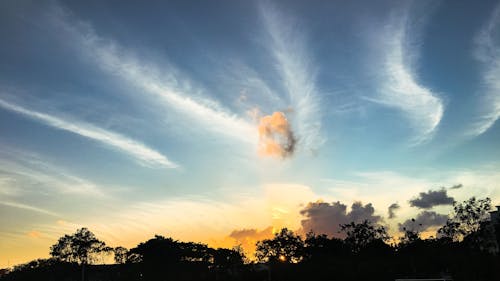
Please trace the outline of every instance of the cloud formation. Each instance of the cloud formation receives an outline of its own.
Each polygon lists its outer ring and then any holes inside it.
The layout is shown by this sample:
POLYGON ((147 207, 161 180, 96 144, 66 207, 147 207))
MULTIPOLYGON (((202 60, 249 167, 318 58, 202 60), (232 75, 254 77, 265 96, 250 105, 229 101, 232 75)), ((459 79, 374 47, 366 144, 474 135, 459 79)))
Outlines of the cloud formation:
POLYGON ((41 238, 42 236, 43 235, 39 232, 35 230, 31 230, 33 231, 29 231, 28 233, 25 234, 29 237, 34 238, 41 238))
POLYGON ((454 198, 447 195, 447 191, 443 187, 443 189, 436 191, 429 190, 428 192, 421 192, 418 197, 410 200, 409 202, 411 206, 423 209, 429 209, 435 206, 442 205, 452 205, 454 202, 454 198))
POLYGON ((38 213, 56 217, 59 217, 59 214, 56 213, 49 210, 21 203, 17 202, 7 201, 0 201, 0 205, 2 205, 15 208, 20 209, 31 211, 38 213))
POLYGON ((360 222, 367 220, 373 223, 377 223, 381 220, 381 216, 374 215, 375 210, 371 203, 364 205, 360 202, 355 202, 352 204, 350 212, 347 212, 347 206, 338 201, 330 204, 325 202, 318 201, 316 202, 310 202, 300 213, 307 218, 301 221, 302 229, 303 232, 307 232, 311 230, 319 234, 326 234, 335 237, 343 238, 343 234, 339 233, 340 229, 340 224, 344 224, 352 222, 360 222))
POLYGON ((181 113, 183 117, 191 118, 197 121, 198 129, 214 131, 222 135, 228 136, 253 145, 257 139, 254 127, 250 122, 240 118, 228 110, 223 108, 217 101, 205 97, 201 98, 199 94, 204 92, 193 86, 193 83, 178 70, 171 65, 162 65, 161 69, 140 59, 135 57, 116 42, 97 35, 92 26, 85 22, 75 21, 63 7, 55 6, 50 16, 50 20, 58 29, 74 42, 74 46, 87 58, 94 62, 99 68, 129 84, 142 90, 137 92, 148 98, 152 102, 165 105, 169 108, 164 112, 171 112, 171 108, 181 113))
POLYGON ((295 149, 296 140, 292 131, 289 123, 284 113, 282 112, 274 112, 273 114, 261 117, 258 128, 259 136, 259 154, 267 156, 277 156, 285 158, 292 155, 295 149))
MULTIPOLYGON (((0 193, 13 197, 20 197, 36 190, 38 192, 57 191, 62 194, 75 194, 96 197, 102 197, 107 195, 102 187, 91 181, 79 177, 67 172, 62 168, 51 164, 41 159, 38 155, 5 146, 0 146, 0 193)), ((106 189, 110 189, 109 185, 106 189)))
POLYGON ((475 55, 477 60, 481 63, 482 69, 482 88, 484 92, 481 103, 481 114, 468 133, 473 136, 477 136, 482 134, 492 127, 500 117, 500 39, 498 35, 500 32, 500 4, 494 9, 490 18, 478 34, 475 41, 475 55))
POLYGON ((409 219, 403 222, 398 224, 400 231, 404 231, 404 229, 412 231, 417 231, 422 232, 427 230, 432 227, 439 227, 445 224, 448 218, 448 215, 439 214, 433 211, 423 211, 419 213, 415 219, 409 219))
POLYGON ((154 166, 158 166, 168 168, 175 168, 179 166, 172 162, 164 155, 148 147, 141 143, 116 133, 88 124, 80 122, 72 122, 47 114, 28 109, 18 105, 0 99, 0 107, 10 111, 18 113, 51 127, 73 133, 101 143, 134 157, 140 164, 154 166))
POLYGON ((307 52, 306 41, 297 23, 290 19, 283 17, 273 5, 261 2, 260 9, 262 19, 270 40, 264 40, 269 43, 268 48, 274 57, 276 62, 275 67, 282 79, 283 88, 285 89, 290 99, 291 106, 294 110, 294 125, 301 147, 311 150, 315 150, 323 143, 323 139, 320 134, 321 126, 321 113, 319 97, 316 88, 316 71, 307 52))
POLYGON ((463 184, 458 184, 454 185, 448 188, 451 189, 459 189, 463 187, 463 184))
POLYGON ((415 44, 416 31, 417 27, 410 17, 410 8, 406 7, 404 11, 398 11, 397 16, 392 18, 391 22, 386 26, 385 35, 380 37, 381 43, 384 51, 383 58, 382 74, 379 88, 379 96, 375 101, 381 104, 398 109, 403 112, 411 123, 417 135, 412 140, 413 145, 423 143, 431 139, 442 118, 444 111, 444 105, 442 99, 430 89, 419 83, 414 69, 416 63, 414 59, 418 57, 415 44))
POLYGON ((396 216, 395 211, 399 209, 400 209, 400 205, 398 203, 395 203, 391 204, 388 208, 388 218, 391 219, 395 218, 396 216))
POLYGON ((234 230, 230 233, 229 237, 233 238, 236 242, 236 245, 241 245, 247 254, 252 255, 255 251, 255 246, 257 242, 266 239, 272 238, 274 234, 273 232, 274 228, 270 226, 262 230, 254 229, 248 229, 234 230))

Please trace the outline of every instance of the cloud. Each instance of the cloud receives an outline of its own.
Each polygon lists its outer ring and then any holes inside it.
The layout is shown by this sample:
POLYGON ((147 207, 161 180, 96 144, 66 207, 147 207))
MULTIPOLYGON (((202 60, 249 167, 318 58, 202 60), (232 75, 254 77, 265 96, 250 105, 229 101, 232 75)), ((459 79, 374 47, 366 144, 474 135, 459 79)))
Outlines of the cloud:
POLYGON ((410 200, 410 206, 419 208, 424 209, 429 209, 435 206, 442 205, 452 205, 454 202, 454 198, 447 195, 447 191, 443 187, 443 189, 436 191, 429 190, 428 192, 421 192, 418 197, 410 200))
POLYGON ((42 214, 48 215, 50 216, 59 217, 59 214, 53 212, 45 209, 21 203, 9 201, 0 201, 0 205, 2 205, 15 208, 22 209, 35 212, 42 214))
POLYGON ((395 211, 399 209, 400 209, 400 205, 398 203, 395 203, 391 204, 388 208, 388 218, 391 219, 395 218, 396 216, 395 211))
POLYGON ((274 235, 274 229, 272 225, 262 230, 254 229, 248 229, 234 230, 230 233, 229 237, 234 239, 236 241, 236 245, 241 245, 245 251, 247 255, 252 256, 254 255, 256 242, 266 239, 272 238, 274 235))
POLYGON ((405 227, 407 230, 423 232, 433 227, 439 227, 445 224, 449 216, 445 215, 439 214, 433 211, 423 211, 419 213, 415 219, 409 219, 399 224, 399 230, 403 232, 405 227))
MULTIPOLYGON (((38 155, 15 149, 4 146, 0 146, 0 174, 3 174, 8 181, 2 182, 2 178, 0 178, 0 192, 11 197, 21 197, 33 191, 41 192, 46 188, 51 191, 56 190, 62 193, 69 193, 90 196, 102 197, 106 195, 102 188, 92 182, 68 173, 61 168, 52 165, 40 159, 38 155)), ((107 189, 112 188, 108 186, 107 189)))
POLYGON ((381 104, 400 110, 411 123, 417 135, 412 139, 412 143, 416 145, 430 140, 435 132, 442 118, 444 111, 444 105, 442 100, 435 92, 419 83, 415 70, 416 59, 418 56, 414 42, 417 34, 417 27, 410 16, 410 10, 407 6, 404 11, 398 11, 397 16, 393 16, 391 20, 384 31, 384 35, 376 39, 380 41, 383 50, 382 59, 381 74, 379 83, 378 96, 374 101, 381 104))
MULTIPOLYGON (((198 196, 171 197, 162 199, 156 198, 152 201, 132 202, 128 204, 106 205, 103 211, 109 214, 108 216, 82 215, 78 219, 62 218, 67 221, 52 222, 49 224, 41 222, 32 226, 35 230, 42 232, 44 237, 56 239, 65 233, 71 233, 76 229, 84 226, 89 228, 108 244, 116 246, 120 245, 129 248, 134 247, 140 242, 150 238, 156 234, 160 234, 184 241, 197 241, 206 243, 212 247, 231 247, 239 244, 237 239, 251 243, 252 229, 255 229, 255 239, 272 237, 272 228, 277 229, 284 227, 295 230, 300 227, 300 211, 303 207, 303 202, 308 202, 318 197, 309 187, 295 184, 267 184, 257 188, 253 186, 248 188, 252 192, 228 192, 228 190, 211 190, 216 200, 198 196), (228 236, 233 233, 232 237, 228 236)), ((251 253, 253 246, 244 250, 251 253)))
POLYGON ((374 215, 374 208, 371 203, 367 204, 363 206, 361 202, 354 202, 351 207, 351 211, 347 213, 347 206, 339 202, 328 203, 320 201, 315 202, 310 202, 300 213, 307 218, 301 221, 302 229, 305 233, 311 230, 319 234, 326 234, 335 237, 343 237, 343 234, 339 233, 340 229, 340 224, 344 224, 352 222, 360 222, 367 220, 373 223, 377 223, 381 221, 381 216, 374 215))
POLYGON ((283 86, 290 98, 291 106, 294 110, 293 127, 295 128, 300 145, 305 148, 311 150, 317 149, 324 141, 320 135, 321 125, 321 111, 319 97, 316 88, 316 71, 308 55, 306 45, 306 41, 303 35, 300 31, 300 27, 294 21, 284 17, 278 13, 277 8, 267 3, 265 4, 261 3, 260 10, 262 19, 270 40, 264 41, 269 43, 268 47, 276 61, 276 68, 282 79, 283 86))
POLYGON ((265 73, 259 72, 254 69, 240 60, 231 58, 229 59, 223 59, 216 62, 215 76, 220 89, 219 91, 227 91, 232 97, 235 91, 240 94, 237 103, 239 107, 254 106, 257 104, 265 111, 270 111, 276 108, 284 108, 287 104, 280 95, 278 95, 270 83, 269 84, 271 78, 265 76, 265 73))
MULTIPOLYGON (((370 202, 375 206, 377 211, 383 206, 387 207, 398 200, 401 208, 396 212, 398 219, 386 220, 390 235, 397 235, 398 224, 404 218, 410 218, 415 216, 415 208, 411 207, 408 201, 412 194, 417 195, 421 192, 427 192, 429 186, 451 186, 460 182, 464 187, 453 191, 452 197, 457 201, 463 201, 473 196, 480 197, 491 197, 494 205, 500 205, 500 189, 498 183, 500 182, 499 163, 491 163, 477 166, 472 169, 426 170, 425 175, 403 174, 391 171, 365 171, 356 173, 348 180, 336 179, 322 179, 317 188, 328 191, 331 197, 342 202, 351 202, 355 201, 370 202)), ((434 207, 436 211, 446 213, 451 209, 450 205, 434 207)))
MULTIPOLYGON (((10 194, 5 194, 14 197, 20 197, 31 192, 39 192, 48 190, 52 191, 56 190, 63 194, 74 194, 99 197, 105 196, 105 194, 101 188, 95 184, 91 182, 72 175, 61 172, 54 172, 42 169, 38 170, 29 167, 18 165, 10 165, 9 167, 2 167, 1 173, 2 172, 8 173, 13 179, 7 187, 12 191, 10 194)), ((0 161, 0 164, 4 164, 6 162, 0 161)), ((0 185, 0 190, 5 187, 0 185)))
POLYGON ((178 165, 170 161, 167 157, 143 144, 116 133, 88 124, 80 122, 72 122, 47 114, 31 110, 4 100, 0 98, 0 107, 10 111, 18 113, 49 126, 85 137, 101 143, 127 154, 137 159, 140 164, 152 166, 156 166, 168 168, 176 168, 178 165))
POLYGON ((478 119, 469 130, 468 134, 472 136, 477 136, 482 134, 492 127, 500 117, 500 39, 498 35, 500 31, 500 3, 494 10, 488 21, 480 31, 476 37, 475 44, 475 58, 481 63, 482 71, 482 88, 484 91, 481 102, 481 114, 478 119))
POLYGON ((258 240, 265 239, 269 237, 272 237, 273 232, 273 228, 274 227, 270 226, 260 231, 256 229, 249 229, 233 230, 230 234, 229 236, 235 239, 240 242, 244 241, 250 238, 253 240, 258 240))
POLYGON ((13 186, 15 184, 16 180, 13 176, 6 173, 4 173, 1 169, 0 172, 0 194, 4 196, 17 196, 20 194, 20 190, 19 190, 13 186))
POLYGON ((454 185, 448 188, 451 189, 459 189, 463 187, 463 185, 461 184, 458 184, 454 185))
POLYGON ((40 232, 33 230, 31 231, 30 231, 27 233, 25 234, 29 237, 34 238, 38 238, 42 237, 42 234, 40 232))
POLYGON ((261 117, 258 129, 259 135, 259 151, 261 155, 270 156, 288 157, 294 153, 296 140, 292 131, 291 130, 290 125, 284 113, 282 112, 275 112, 271 115, 261 117))
POLYGON ((52 22, 66 37, 71 39, 75 47, 87 58, 94 62, 102 70, 140 89, 141 97, 147 97, 151 103, 166 105, 169 109, 164 112, 169 112, 174 109, 182 114, 180 120, 191 118, 197 121, 196 129, 213 131, 223 135, 231 137, 250 144, 256 144, 256 133, 254 125, 218 105, 217 101, 200 96, 204 92, 194 87, 189 79, 171 65, 164 65, 157 67, 133 56, 116 42, 98 36, 92 27, 87 23, 73 20, 67 11, 60 7, 55 7, 49 16, 52 22))

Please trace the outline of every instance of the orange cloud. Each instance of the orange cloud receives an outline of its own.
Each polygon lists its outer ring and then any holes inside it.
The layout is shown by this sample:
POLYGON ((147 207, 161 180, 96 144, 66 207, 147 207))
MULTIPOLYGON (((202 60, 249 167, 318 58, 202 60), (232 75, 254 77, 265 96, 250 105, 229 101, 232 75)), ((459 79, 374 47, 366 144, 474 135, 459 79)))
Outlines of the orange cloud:
POLYGON ((252 229, 233 230, 229 236, 235 240, 237 245, 241 245, 245 252, 248 258, 252 259, 254 255, 256 247, 256 243, 261 240, 272 238, 274 235, 274 227, 270 226, 262 230, 252 229))
POLYGON ((40 238, 42 236, 40 232, 33 230, 29 232, 26 235, 32 238, 40 238))
POLYGON ((296 141, 287 118, 283 112, 275 112, 271 115, 268 115, 261 118, 258 129, 259 137, 259 154, 266 156, 274 156, 283 157, 291 156, 294 152, 296 141))

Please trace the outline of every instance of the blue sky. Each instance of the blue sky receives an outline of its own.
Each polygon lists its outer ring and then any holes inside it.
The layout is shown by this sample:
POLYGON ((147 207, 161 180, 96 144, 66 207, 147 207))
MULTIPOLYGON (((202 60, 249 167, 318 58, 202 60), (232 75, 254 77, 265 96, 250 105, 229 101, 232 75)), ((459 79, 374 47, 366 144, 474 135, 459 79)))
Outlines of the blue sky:
MULTIPOLYGON (((17 1, 0 3, 0 214, 0 267, 46 255, 57 237, 86 225, 111 244, 132 246, 156 233, 223 246, 237 243, 228 236, 234 230, 288 226, 300 230, 303 217, 299 212, 311 201, 373 204, 376 214, 387 218, 387 206, 398 201, 398 218, 383 221, 396 233, 398 224, 420 212, 407 202, 421 192, 462 184, 463 188, 447 190, 457 201, 474 196, 490 196, 495 204, 500 204, 499 168, 500 110, 500 4, 496 1, 373 1, 217 1, 213 2, 153 1, 147 3, 114 1, 17 1), (281 111, 280 127, 264 127, 263 119, 281 111), (294 150, 283 154, 283 145, 294 139, 294 150)), ((436 211, 446 215, 451 206, 437 206, 436 211)))

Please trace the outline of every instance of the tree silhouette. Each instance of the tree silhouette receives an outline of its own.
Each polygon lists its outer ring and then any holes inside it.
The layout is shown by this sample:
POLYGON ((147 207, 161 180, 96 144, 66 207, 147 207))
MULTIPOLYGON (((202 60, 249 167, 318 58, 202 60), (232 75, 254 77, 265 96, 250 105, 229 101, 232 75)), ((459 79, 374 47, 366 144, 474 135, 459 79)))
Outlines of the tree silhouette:
POLYGON ((245 263, 241 249, 215 249, 201 243, 179 241, 158 235, 128 251, 122 247, 114 247, 116 265, 85 265, 94 263, 99 254, 111 250, 90 231, 84 227, 71 235, 64 235, 51 248, 52 259, 34 261, 16 266, 6 275, 0 276, 0 281, 78 280, 81 271, 83 279, 116 281, 147 280, 151 281, 176 280, 218 281, 253 280, 329 280, 392 280, 400 278, 422 278, 451 277, 455 280, 500 280, 500 258, 494 232, 495 222, 487 222, 490 200, 472 198, 461 203, 455 203, 454 209, 447 224, 441 230, 462 237, 452 242, 452 235, 439 238, 420 238, 420 226, 413 220, 403 229, 405 235, 396 248, 386 243, 388 237, 384 227, 368 222, 341 224, 341 229, 346 235, 346 239, 330 238, 325 234, 307 233, 305 240, 295 233, 285 228, 276 233, 272 239, 263 240, 257 243, 256 258, 265 264, 245 263))
POLYGON ((276 233, 274 239, 268 239, 258 242, 256 246, 256 252, 255 254, 257 259, 262 262, 276 262, 278 261, 295 263, 301 261, 303 257, 304 251, 304 244, 301 237, 299 235, 295 235, 293 231, 284 228, 280 230, 280 232, 276 233))
MULTIPOLYGON (((127 258, 129 262, 136 263, 143 262, 149 264, 174 264, 182 262, 199 262, 208 264, 214 261, 216 251, 204 244, 191 242, 183 242, 177 241, 171 238, 166 238, 160 235, 156 235, 155 237, 145 242, 141 243, 136 247, 130 250, 127 258)), ((231 260, 242 258, 239 252, 233 250, 223 249, 226 250, 216 254, 226 253, 230 256, 224 258, 231 260)))
POLYGON ((491 198, 477 199, 474 197, 471 198, 460 203, 455 202, 453 206, 453 212, 443 227, 438 230, 438 234, 442 237, 447 238, 453 241, 459 241, 470 235, 475 236, 472 234, 478 233, 482 224, 489 219, 489 211, 491 208, 491 198))
POLYGON ((111 248, 107 247, 103 241, 97 239, 93 233, 86 228, 80 228, 72 235, 65 235, 59 239, 57 243, 50 247, 50 255, 56 260, 68 262, 78 262, 82 267, 82 281, 85 280, 85 267, 86 265, 94 262, 98 254, 111 251, 111 248))
POLYGON ((106 246, 104 242, 96 238, 94 234, 86 228, 80 228, 72 235, 65 235, 59 239, 57 243, 50 247, 50 255, 54 258, 60 261, 71 262, 76 262, 80 264, 89 264, 95 262, 96 255, 104 252, 108 252, 112 249, 106 246))
POLYGON ((215 249, 209 248, 211 259, 211 263, 210 267, 213 271, 215 275, 215 280, 223 280, 229 276, 233 276, 237 275, 239 270, 243 267, 245 257, 240 247, 236 247, 232 249, 221 248, 215 249))
POLYGON ((181 260, 181 250, 178 246, 176 241, 171 238, 166 238, 160 235, 156 235, 155 237, 145 242, 139 244, 137 247, 130 250, 129 253, 130 260, 136 262, 144 262, 148 264, 152 264, 163 263, 171 264, 177 262, 181 260))
POLYGON ((217 249, 213 249, 211 254, 213 258, 213 263, 216 267, 221 268, 229 268, 233 266, 240 265, 242 265, 244 261, 244 255, 240 252, 234 249, 230 249, 221 248, 217 249))
POLYGON ((418 227, 415 227, 416 222, 414 218, 411 219, 412 223, 412 227, 411 228, 403 227, 404 235, 400 240, 400 247, 403 246, 414 243, 420 240, 421 240, 420 235, 418 228, 419 227, 422 227, 422 224, 418 224, 418 227))
POLYGON ((346 235, 345 241, 351 248, 354 253, 358 253, 365 248, 370 244, 376 241, 388 241, 389 237, 384 227, 382 226, 375 226, 370 223, 367 219, 361 223, 357 223, 353 222, 346 224, 340 225, 341 229, 346 235))
POLYGON ((114 258, 115 262, 119 264, 123 264, 127 262, 127 259, 128 251, 126 248, 119 246, 120 247, 115 247, 113 250, 114 254, 114 258))
POLYGON ((341 239, 335 238, 328 238, 326 234, 316 234, 311 231, 306 234, 305 245, 305 258, 310 261, 322 262, 330 257, 335 257, 348 255, 349 252, 345 244, 341 239))

